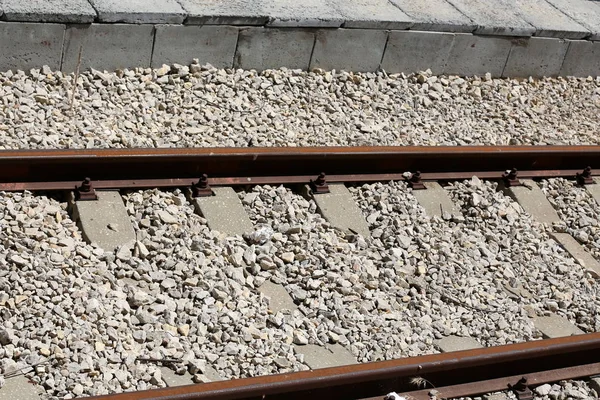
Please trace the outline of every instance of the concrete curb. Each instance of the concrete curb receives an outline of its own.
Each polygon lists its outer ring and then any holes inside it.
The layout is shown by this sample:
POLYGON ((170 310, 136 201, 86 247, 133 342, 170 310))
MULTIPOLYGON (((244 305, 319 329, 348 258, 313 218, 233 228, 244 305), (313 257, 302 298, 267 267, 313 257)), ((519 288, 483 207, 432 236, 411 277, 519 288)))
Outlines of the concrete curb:
POLYGON ((212 25, 197 26, 153 24, 50 24, 19 22, 0 22, 0 42, 7 44, 0 54, 0 70, 27 70, 45 65, 69 73, 76 69, 79 51, 82 47, 81 68, 113 70, 121 68, 158 67, 164 63, 190 64, 197 57, 201 64, 210 64, 222 68, 239 68, 260 70, 285 67, 295 69, 323 68, 359 72, 372 72, 382 69, 390 73, 412 73, 430 69, 435 73, 468 76, 490 73, 495 77, 521 78, 551 76, 572 76, 583 77, 600 75, 600 42, 559 38, 519 37, 440 32, 373 29, 335 29, 212 25))

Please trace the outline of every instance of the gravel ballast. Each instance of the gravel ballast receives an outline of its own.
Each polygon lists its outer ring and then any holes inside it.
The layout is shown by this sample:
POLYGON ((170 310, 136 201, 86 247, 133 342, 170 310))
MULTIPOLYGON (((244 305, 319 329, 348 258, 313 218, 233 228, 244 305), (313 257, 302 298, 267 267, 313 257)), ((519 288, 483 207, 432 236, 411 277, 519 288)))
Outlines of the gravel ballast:
POLYGON ((126 193, 123 197, 138 239, 134 246, 108 253, 82 242, 79 230, 67 215, 65 203, 28 193, 4 193, 0 198, 3 234, 0 281, 0 300, 3 306, 1 375, 41 362, 31 379, 45 388, 47 398, 69 398, 81 395, 94 395, 164 386, 159 363, 139 361, 165 359, 177 373, 186 373, 196 382, 206 382, 213 373, 228 379, 308 369, 295 345, 337 343, 346 347, 361 363, 437 352, 435 341, 449 335, 474 337, 484 347, 540 338, 530 318, 557 312, 588 333, 599 329, 597 285, 578 264, 547 235, 550 228, 535 223, 516 203, 496 190, 496 184, 473 178, 447 187, 463 214, 455 216, 427 217, 404 182, 368 184, 349 188, 371 227, 372 240, 334 229, 317 212, 316 203, 284 187, 260 186, 238 194, 256 228, 243 237, 227 237, 208 228, 181 191, 150 190, 126 193), (256 289, 267 279, 284 286, 299 308, 293 311, 269 312, 268 299, 256 289), (529 295, 514 296, 516 289, 529 295))
POLYGON ((389 75, 384 72, 359 74, 330 71, 268 70, 262 72, 218 69, 193 65, 119 71, 115 73, 95 71, 83 72, 73 88, 74 76, 46 69, 0 74, 0 148, 80 148, 248 146, 303 146, 361 145, 599 144, 596 128, 600 120, 600 79, 557 78, 524 81, 483 77, 430 76, 426 73, 407 76, 389 75))
POLYGON ((574 180, 568 180, 561 178, 542 180, 541 183, 542 188, 550 202, 557 211, 561 219, 566 225, 566 231, 570 234, 586 248, 596 259, 600 260, 600 206, 587 190, 584 187, 578 186, 574 180))
MULTIPOLYGON (((164 386, 159 359, 177 360, 166 365, 196 382, 205 382, 215 375, 228 379, 309 369, 295 345, 340 343, 361 363, 437 352, 435 341, 449 335, 474 337, 483 347, 539 339, 531 317, 558 313, 587 333, 600 330, 598 285, 580 265, 549 236, 550 229, 567 230, 599 258, 598 206, 585 191, 561 179, 543 181, 543 187, 566 224, 558 228, 539 225, 493 183, 474 179, 449 184, 449 193, 462 212, 459 216, 427 217, 404 182, 366 184, 349 188, 370 227, 372 239, 335 230, 318 212, 315 203, 285 187, 259 186, 238 194, 256 229, 243 237, 229 237, 210 230, 181 191, 146 190, 122 194, 137 237, 136 245, 108 253, 84 242, 64 203, 53 198, 26 193, 0 193, 0 318, 0 377, 29 365, 37 365, 28 376, 46 390, 44 398, 71 398, 164 386), (267 280, 283 285, 299 309, 270 313, 268 299, 257 290, 267 280)), ((547 79, 526 81, 432 76, 426 73, 408 76, 371 73, 221 70, 195 65, 81 74, 75 93, 72 89, 73 76, 47 70, 0 74, 0 147, 5 149, 230 146, 546 144, 598 144, 596 128, 600 121, 600 79, 547 79)), ((559 398, 568 392, 590 393, 585 384, 551 386, 548 398, 559 398)))

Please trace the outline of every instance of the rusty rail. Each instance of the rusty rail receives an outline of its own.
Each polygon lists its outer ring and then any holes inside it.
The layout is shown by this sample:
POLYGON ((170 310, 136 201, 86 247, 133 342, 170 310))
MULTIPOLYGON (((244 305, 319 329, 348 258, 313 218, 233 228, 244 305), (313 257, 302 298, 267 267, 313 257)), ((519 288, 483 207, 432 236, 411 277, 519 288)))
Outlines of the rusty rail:
POLYGON ((529 378, 528 382, 537 385, 555 379, 570 379, 600 373, 600 332, 583 335, 448 353, 308 371, 169 388, 102 396, 93 398, 100 400, 202 400, 206 399, 217 400, 288 400, 313 399, 317 400, 382 399, 389 392, 411 392, 418 395, 410 378, 419 377, 426 379, 441 390, 447 387, 454 388, 447 392, 457 396, 481 394, 514 385, 523 377, 529 378))
POLYGON ((321 172, 326 172, 328 182, 357 182, 401 180, 405 172, 421 171, 422 180, 464 179, 476 175, 482 178, 497 179, 508 169, 517 168, 520 177, 573 177, 588 166, 599 167, 600 146, 490 146, 440 147, 323 147, 301 148, 228 148, 161 149, 62 150, 18 150, 0 151, 0 190, 58 190, 71 189, 86 177, 91 178, 95 188, 166 187, 188 186, 206 173, 211 185, 283 184, 305 183, 314 178, 321 172))

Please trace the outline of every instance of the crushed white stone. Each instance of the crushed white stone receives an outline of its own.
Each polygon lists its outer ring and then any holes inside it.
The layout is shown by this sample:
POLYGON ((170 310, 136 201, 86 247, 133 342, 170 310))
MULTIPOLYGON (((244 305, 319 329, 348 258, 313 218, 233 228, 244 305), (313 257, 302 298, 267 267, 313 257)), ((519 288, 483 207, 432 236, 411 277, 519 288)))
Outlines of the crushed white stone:
POLYGON ((107 148, 149 147, 262 146, 390 145, 547 144, 598 144, 597 128, 600 118, 600 79, 551 78, 523 80, 493 79, 488 75, 482 77, 432 76, 426 72, 414 75, 375 73, 353 73, 334 71, 267 70, 263 72, 219 69, 195 65, 193 69, 183 66, 155 70, 142 68, 112 72, 91 71, 82 73, 74 87, 74 76, 52 71, 48 69, 0 73, 0 148, 107 148))

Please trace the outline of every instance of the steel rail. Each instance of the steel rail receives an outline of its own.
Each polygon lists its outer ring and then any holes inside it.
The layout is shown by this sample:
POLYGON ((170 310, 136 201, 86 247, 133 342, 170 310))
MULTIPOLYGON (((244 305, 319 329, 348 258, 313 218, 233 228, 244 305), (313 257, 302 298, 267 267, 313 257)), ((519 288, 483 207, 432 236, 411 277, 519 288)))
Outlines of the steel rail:
MULTIPOLYGON (((499 391, 503 391, 507 390, 518 381, 523 378, 523 375, 515 375, 483 381, 473 382, 434 388, 440 395, 437 397, 448 398, 454 398, 479 395, 499 391)), ((526 385, 534 387, 547 383, 560 382, 558 381, 594 376, 600 374, 600 362, 587 364, 577 366, 546 370, 527 374, 526 378, 527 382, 526 385)), ((429 393, 432 388, 414 391, 400 393, 400 395, 408 399, 415 400, 431 400, 429 393)), ((381 400, 381 397, 374 397, 361 400, 381 400)))
POLYGON ((0 190, 58 190, 71 189, 86 177, 91 177, 95 188, 158 187, 187 186, 204 174, 208 175, 210 185, 236 185, 305 183, 322 172, 326 173, 328 182, 359 182, 396 180, 403 179, 402 173, 420 171, 424 180, 464 179, 476 175, 482 178, 499 179, 505 170, 515 168, 519 170, 519 177, 571 177, 588 166, 600 168, 600 146, 498 146, 418 147, 353 147, 257 148, 128 149, 70 150, 0 150, 0 190))
MULTIPOLYGON (((573 368, 596 363, 600 355, 600 333, 582 335, 448 353, 437 354, 386 361, 235 380, 101 396, 92 398, 100 400, 204 400, 208 399, 215 400, 297 400, 310 398, 316 400, 342 400, 362 398, 380 398, 393 391, 398 393, 414 391, 415 385, 411 382, 411 378, 420 377, 432 383, 437 387, 445 387, 484 381, 492 381, 500 378, 532 375, 533 382, 540 371, 572 368, 570 374, 564 371, 561 376, 580 377, 582 369, 573 368)), ((482 394, 486 388, 479 385, 476 390, 482 394)), ((497 390, 497 382, 490 390, 497 390)))

